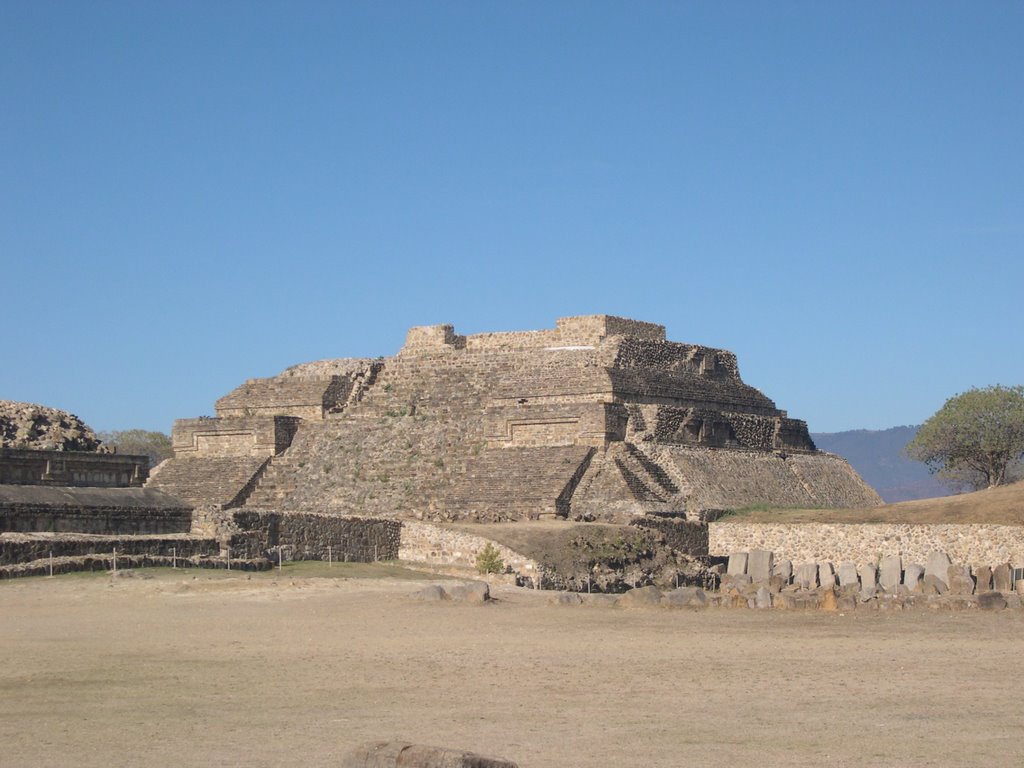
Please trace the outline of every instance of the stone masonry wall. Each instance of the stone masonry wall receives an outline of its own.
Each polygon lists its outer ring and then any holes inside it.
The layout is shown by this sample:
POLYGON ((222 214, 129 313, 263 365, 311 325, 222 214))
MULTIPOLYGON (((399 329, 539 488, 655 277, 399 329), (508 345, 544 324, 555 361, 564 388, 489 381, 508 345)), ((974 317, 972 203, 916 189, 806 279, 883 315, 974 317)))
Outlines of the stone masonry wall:
POLYGON ((489 544, 494 547, 507 567, 524 576, 538 572, 539 563, 505 546, 486 538, 425 523, 405 521, 402 525, 401 542, 398 556, 401 561, 439 566, 474 568, 478 554, 489 544))
POLYGON ((235 522, 244 531, 231 537, 232 556, 255 558, 278 546, 283 547, 283 558, 291 560, 344 560, 350 562, 372 562, 376 560, 393 560, 399 557, 401 523, 393 520, 307 513, 286 513, 258 510, 248 510, 235 513, 235 522))
POLYGON ((776 559, 788 559, 795 563, 814 562, 839 562, 870 563, 891 555, 902 555, 905 560, 924 563, 932 551, 945 551, 954 563, 977 564, 1011 563, 1016 567, 1024 567, 1024 527, 980 524, 915 525, 909 524, 762 524, 716 522, 709 524, 709 553, 718 557, 753 550, 774 551, 776 559))

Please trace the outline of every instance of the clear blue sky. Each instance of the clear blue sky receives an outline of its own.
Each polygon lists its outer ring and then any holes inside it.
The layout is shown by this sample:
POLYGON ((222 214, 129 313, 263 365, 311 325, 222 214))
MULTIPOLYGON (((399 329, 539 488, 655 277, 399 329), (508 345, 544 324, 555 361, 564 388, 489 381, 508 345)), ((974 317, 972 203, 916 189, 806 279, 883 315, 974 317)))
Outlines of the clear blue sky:
POLYGON ((292 363, 323 358, 393 354, 411 325, 452 322, 462 333, 551 327, 558 316, 607 312, 662 323, 674 340, 724 347, 737 352, 743 377, 817 432, 918 423, 955 393, 974 385, 1024 383, 1024 3, 326 2, 0 2, 0 397, 71 409, 97 429, 169 429, 174 418, 213 413, 213 401, 249 377, 273 375, 292 363))

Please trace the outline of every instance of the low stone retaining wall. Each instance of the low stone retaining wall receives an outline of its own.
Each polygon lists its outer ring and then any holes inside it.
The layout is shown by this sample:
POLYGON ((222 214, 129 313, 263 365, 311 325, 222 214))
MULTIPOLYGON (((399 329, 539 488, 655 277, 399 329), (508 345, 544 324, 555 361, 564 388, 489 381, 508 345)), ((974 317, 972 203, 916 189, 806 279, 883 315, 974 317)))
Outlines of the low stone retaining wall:
POLYGON ((77 557, 102 553, 112 553, 115 549, 119 556, 147 555, 186 558, 197 556, 217 556, 221 552, 217 540, 182 535, 158 537, 134 536, 75 536, 63 534, 52 535, 14 534, 0 534, 0 565, 11 565, 49 558, 77 557))
POLYGON ((254 558, 280 546, 284 560, 333 560, 353 562, 372 562, 376 560, 392 560, 398 558, 402 523, 396 520, 377 518, 367 518, 311 513, 297 513, 254 510, 234 512, 234 519, 241 531, 230 537, 232 556, 254 558))
POLYGON ((794 563, 833 562, 875 563, 887 556, 902 556, 906 561, 926 562, 930 552, 945 551, 954 562, 969 564, 1009 563, 1016 567, 1024 567, 1024 527, 981 524, 918 525, 910 524, 764 524, 716 522, 709 524, 709 553, 717 557, 752 550, 774 551, 776 559, 788 559, 794 563))
POLYGON ((404 521, 402 525, 401 542, 398 557, 404 561, 429 564, 435 566, 475 568, 477 555, 489 544, 496 549, 504 564, 514 572, 525 577, 539 572, 539 563, 505 546, 486 538, 425 523, 404 521))
POLYGON ((124 535, 184 533, 191 529, 191 507, 175 498, 154 490, 139 488, 54 488, 43 486, 0 486, 0 532, 62 532, 96 534, 124 535))
MULTIPOLYGON (((249 560, 232 559, 230 563, 224 558, 217 556, 194 555, 188 558, 173 556, 144 554, 123 556, 119 553, 117 557, 117 566, 119 574, 131 574, 131 569, 152 567, 226 569, 242 571, 259 571, 268 570, 272 567, 270 561, 265 558, 249 560)), ((27 563, 0 566, 0 579, 54 575, 73 572, 90 571, 112 571, 114 564, 111 554, 92 554, 82 556, 35 560, 27 563)))

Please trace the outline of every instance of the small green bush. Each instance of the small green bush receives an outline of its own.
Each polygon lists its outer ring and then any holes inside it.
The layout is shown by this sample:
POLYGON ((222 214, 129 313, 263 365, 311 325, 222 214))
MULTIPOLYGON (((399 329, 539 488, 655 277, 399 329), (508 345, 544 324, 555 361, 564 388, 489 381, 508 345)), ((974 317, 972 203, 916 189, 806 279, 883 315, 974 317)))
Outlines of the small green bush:
POLYGON ((491 543, 487 543, 483 549, 478 554, 476 560, 476 568, 480 574, 497 574, 505 572, 505 565, 497 550, 491 543))

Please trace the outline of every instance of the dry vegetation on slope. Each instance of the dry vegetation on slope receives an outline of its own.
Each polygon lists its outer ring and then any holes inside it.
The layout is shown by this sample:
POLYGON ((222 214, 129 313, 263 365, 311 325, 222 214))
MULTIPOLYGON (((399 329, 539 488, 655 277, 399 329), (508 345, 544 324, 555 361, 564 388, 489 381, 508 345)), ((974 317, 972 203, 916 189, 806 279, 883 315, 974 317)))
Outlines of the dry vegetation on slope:
POLYGON ((786 509, 759 507, 735 511, 725 519, 731 522, 774 523, 900 523, 941 524, 960 523, 1024 525, 1024 480, 1013 484, 955 496, 910 501, 870 508, 854 509, 786 509))

